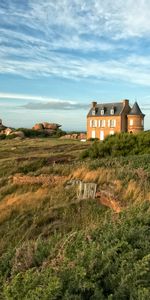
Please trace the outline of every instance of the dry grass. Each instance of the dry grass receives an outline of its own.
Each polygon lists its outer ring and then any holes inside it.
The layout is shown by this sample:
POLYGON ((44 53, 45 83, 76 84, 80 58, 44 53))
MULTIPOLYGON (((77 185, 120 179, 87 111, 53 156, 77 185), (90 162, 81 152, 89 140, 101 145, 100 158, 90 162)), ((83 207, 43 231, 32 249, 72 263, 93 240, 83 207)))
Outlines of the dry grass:
POLYGON ((125 205, 125 207, 128 203, 129 200, 130 204, 132 202, 142 201, 146 199, 150 201, 150 194, 148 191, 145 195, 144 179, 146 183, 146 176, 144 170, 136 170, 135 173, 142 174, 142 179, 141 176, 139 181, 133 180, 133 179, 126 183, 126 178, 121 180, 117 179, 116 176, 117 178, 116 170, 111 168, 98 168, 95 170, 89 170, 87 166, 78 169, 73 172, 72 177, 72 178, 82 180, 85 182, 93 182, 97 183, 98 187, 99 190, 104 189, 107 191, 112 191, 115 196, 119 197, 119 202, 125 205))
POLYGON ((94 182, 100 185, 108 182, 112 181, 113 178, 115 178, 115 171, 104 168, 99 168, 96 170, 90 170, 87 168, 83 167, 76 170, 75 171, 72 176, 77 179, 84 180, 86 182, 94 182))

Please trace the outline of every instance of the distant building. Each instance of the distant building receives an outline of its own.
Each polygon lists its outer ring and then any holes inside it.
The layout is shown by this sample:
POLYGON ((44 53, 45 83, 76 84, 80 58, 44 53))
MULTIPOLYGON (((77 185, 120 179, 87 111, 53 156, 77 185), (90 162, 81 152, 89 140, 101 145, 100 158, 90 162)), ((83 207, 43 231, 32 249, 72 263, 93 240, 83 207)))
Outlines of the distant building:
POLYGON ((92 106, 87 116, 87 138, 97 138, 103 141, 105 137, 109 135, 114 135, 112 134, 123 132, 136 133, 144 130, 144 118, 145 116, 141 111, 137 102, 135 102, 132 108, 131 108, 129 104, 129 100, 126 99, 121 102, 113 103, 105 103, 97 104, 97 102, 92 102, 92 106))

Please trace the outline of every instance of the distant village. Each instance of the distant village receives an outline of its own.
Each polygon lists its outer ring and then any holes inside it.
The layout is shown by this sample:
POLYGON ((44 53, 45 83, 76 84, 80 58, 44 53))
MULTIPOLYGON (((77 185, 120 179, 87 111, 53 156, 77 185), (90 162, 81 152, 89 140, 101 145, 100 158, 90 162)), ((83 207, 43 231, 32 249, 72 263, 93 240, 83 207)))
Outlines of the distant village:
POLYGON ((75 132, 71 133, 67 133, 60 129, 61 125, 54 123, 50 123, 46 122, 35 124, 31 129, 27 129, 23 128, 18 130, 10 127, 5 126, 0 119, 0 139, 10 138, 23 139, 26 137, 34 137, 39 136, 47 137, 45 136, 53 137, 57 137, 65 139, 73 139, 77 140, 86 141, 86 139, 96 139, 103 140, 109 135, 114 135, 115 133, 126 132, 133 133, 137 133, 144 130, 144 117, 145 117, 136 101, 132 107, 130 107, 129 100, 125 99, 120 102, 110 103, 98 103, 93 101, 90 109, 87 115, 87 133, 82 132, 82 133, 75 132))

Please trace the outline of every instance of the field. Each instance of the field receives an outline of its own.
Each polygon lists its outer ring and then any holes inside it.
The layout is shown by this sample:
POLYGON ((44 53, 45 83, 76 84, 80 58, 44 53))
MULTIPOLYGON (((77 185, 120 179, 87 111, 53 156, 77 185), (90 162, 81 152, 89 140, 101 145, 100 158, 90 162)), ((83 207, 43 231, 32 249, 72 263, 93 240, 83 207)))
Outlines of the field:
POLYGON ((29 299, 35 300, 62 299, 134 299, 145 300, 150 298, 150 238, 149 234, 150 216, 150 153, 145 153, 114 157, 83 158, 85 151, 89 151, 90 147, 95 147, 92 142, 68 141, 68 140, 43 138, 39 139, 9 140, 0 141, 0 287, 0 299, 12 300, 29 299), (97 183, 96 199, 79 199, 77 195, 78 185, 73 183, 79 180, 85 183, 97 183))

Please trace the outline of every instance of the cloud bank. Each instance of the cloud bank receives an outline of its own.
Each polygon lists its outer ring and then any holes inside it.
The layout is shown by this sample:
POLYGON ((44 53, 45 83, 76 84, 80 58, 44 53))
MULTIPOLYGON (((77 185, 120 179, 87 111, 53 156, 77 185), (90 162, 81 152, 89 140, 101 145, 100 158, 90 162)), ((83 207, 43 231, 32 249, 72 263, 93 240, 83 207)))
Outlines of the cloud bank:
POLYGON ((150 22, 150 2, 143 0, 120 0, 116 1, 108 0, 103 1, 93 0, 47 0, 43 1, 37 0, 16 1, 10 0, 1 0, 0 5, 0 74, 12 74, 24 76, 28 78, 45 77, 58 77, 76 80, 80 80, 83 78, 95 78, 99 80, 119 80, 140 85, 150 86, 150 59, 149 50, 150 22))

